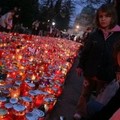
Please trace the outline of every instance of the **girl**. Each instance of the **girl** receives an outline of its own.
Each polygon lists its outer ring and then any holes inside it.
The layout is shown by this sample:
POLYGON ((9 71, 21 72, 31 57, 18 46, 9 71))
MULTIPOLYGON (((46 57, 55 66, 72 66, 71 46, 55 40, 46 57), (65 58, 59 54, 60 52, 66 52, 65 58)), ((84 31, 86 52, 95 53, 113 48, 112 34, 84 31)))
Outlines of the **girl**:
POLYGON ((111 4, 104 4, 97 10, 96 17, 96 23, 98 28, 92 32, 89 36, 85 45, 81 53, 78 67, 76 69, 79 75, 82 73, 83 73, 84 78, 83 85, 80 98, 77 106, 76 113, 74 114, 74 118, 75 120, 79 120, 83 115, 83 117, 87 116, 87 110, 86 112, 87 104, 87 103, 91 95, 93 90, 96 91, 96 95, 98 95, 101 89, 103 89, 105 85, 109 83, 113 80, 116 79, 120 79, 120 74, 118 71, 118 66, 116 66, 115 61, 113 55, 113 47, 120 37, 120 28, 117 24, 117 17, 115 9, 113 5, 111 4))
MULTIPOLYGON (((98 112, 92 117, 89 119, 87 120, 120 120, 120 86, 116 93, 108 103, 107 105, 106 105, 98 112)), ((115 63, 117 63, 119 67, 118 68, 120 71, 120 40, 117 42, 116 43, 114 47, 114 53, 115 59, 117 62, 115 63)))

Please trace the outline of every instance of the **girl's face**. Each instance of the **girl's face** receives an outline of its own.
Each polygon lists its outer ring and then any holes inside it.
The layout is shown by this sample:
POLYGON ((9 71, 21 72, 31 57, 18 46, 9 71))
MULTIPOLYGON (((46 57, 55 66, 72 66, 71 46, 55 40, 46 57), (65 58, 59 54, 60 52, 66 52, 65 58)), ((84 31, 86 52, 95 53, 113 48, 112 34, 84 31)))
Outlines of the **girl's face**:
POLYGON ((98 15, 100 26, 102 29, 109 29, 110 24, 111 22, 111 18, 112 20, 111 16, 110 16, 105 12, 99 12, 99 17, 98 15))
POLYGON ((117 56, 117 60, 119 67, 120 65, 120 51, 117 56))

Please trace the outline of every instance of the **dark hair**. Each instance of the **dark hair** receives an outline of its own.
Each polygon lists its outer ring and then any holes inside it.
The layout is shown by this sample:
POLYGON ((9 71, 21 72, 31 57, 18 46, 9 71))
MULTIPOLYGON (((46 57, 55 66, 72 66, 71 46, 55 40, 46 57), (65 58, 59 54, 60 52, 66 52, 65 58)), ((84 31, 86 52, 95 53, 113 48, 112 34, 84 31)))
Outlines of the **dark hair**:
POLYGON ((109 27, 109 28, 113 28, 117 23, 117 15, 116 10, 113 4, 105 4, 101 5, 101 7, 97 10, 96 15, 96 23, 98 27, 100 27, 99 18, 99 14, 100 12, 104 12, 108 14, 110 17, 111 15, 112 20, 111 18, 111 23, 109 27))

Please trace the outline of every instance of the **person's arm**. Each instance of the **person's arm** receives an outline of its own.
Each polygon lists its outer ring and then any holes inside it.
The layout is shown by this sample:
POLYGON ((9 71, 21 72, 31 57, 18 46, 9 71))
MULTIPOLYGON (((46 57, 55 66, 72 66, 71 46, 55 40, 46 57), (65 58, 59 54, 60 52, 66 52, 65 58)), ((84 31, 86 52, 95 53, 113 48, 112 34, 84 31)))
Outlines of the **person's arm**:
POLYGON ((11 29, 12 27, 12 13, 10 12, 8 13, 7 14, 5 20, 6 25, 7 29, 11 29))
POLYGON ((115 111, 119 109, 120 105, 120 87, 114 97, 110 100, 106 106, 105 106, 98 112, 92 117, 89 119, 87 120, 109 120, 109 119, 115 112, 115 111))
POLYGON ((92 42, 93 38, 94 37, 90 36, 87 41, 85 45, 81 47, 83 48, 80 49, 79 57, 79 61, 78 65, 76 69, 77 74, 80 76, 82 74, 84 67, 84 65, 86 61, 89 54, 90 50, 92 46, 92 42))

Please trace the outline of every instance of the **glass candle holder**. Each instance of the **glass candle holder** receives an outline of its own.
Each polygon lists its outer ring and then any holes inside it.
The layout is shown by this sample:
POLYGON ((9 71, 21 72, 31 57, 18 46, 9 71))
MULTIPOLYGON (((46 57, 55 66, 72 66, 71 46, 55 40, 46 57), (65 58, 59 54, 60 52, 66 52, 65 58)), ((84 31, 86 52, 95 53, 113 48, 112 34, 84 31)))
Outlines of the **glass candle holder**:
POLYGON ((18 103, 18 99, 16 98, 10 98, 9 101, 11 104, 15 104, 18 103))
POLYGON ((44 98, 45 96, 43 92, 39 90, 35 90, 36 94, 37 94, 34 101, 34 104, 36 108, 40 107, 44 102, 44 98))
POLYGON ((0 97, 0 108, 4 108, 5 102, 6 104, 7 98, 6 97, 0 97))
POLYGON ((41 110, 35 108, 35 110, 34 108, 32 112, 35 116, 36 114, 36 116, 38 119, 39 120, 44 120, 45 118, 45 113, 41 110))
POLYGON ((9 116, 8 111, 9 110, 3 109, 0 108, 0 120, 11 120, 13 119, 9 116))
POLYGON ((13 104, 11 103, 7 103, 6 102, 5 107, 8 111, 9 116, 11 116, 11 119, 13 114, 12 112, 13 104))
POLYGON ((2 92, 3 96, 8 97, 9 97, 10 93, 9 90, 5 89, 6 90, 2 90, 2 92))
POLYGON ((32 98, 31 98, 27 96, 23 96, 25 97, 21 97, 21 99, 20 103, 25 106, 26 110, 26 112, 29 112, 33 107, 33 102, 32 98))
POLYGON ((13 106, 13 110, 12 111, 14 114, 14 120, 24 120, 25 116, 25 110, 26 110, 24 105, 18 104, 14 104, 13 106))
POLYGON ((14 87, 10 88, 10 97, 13 98, 19 98, 20 94, 20 87, 18 86, 12 86, 14 87))
POLYGON ((44 91, 46 87, 45 85, 40 84, 38 88, 39 90, 44 91))
MULTIPOLYGON (((37 92, 36 94, 35 90, 31 90, 30 89, 29 94, 28 96, 34 100, 35 100, 36 95, 37 97, 37 92)), ((33 102, 34 102, 34 101, 33 100, 33 102)))
POLYGON ((38 120, 38 117, 36 116, 37 115, 31 112, 27 112, 29 113, 26 113, 25 118, 25 120, 38 120))
POLYGON ((44 104, 45 112, 48 112, 52 110, 56 102, 56 98, 55 98, 52 96, 47 96, 44 100, 44 104))

